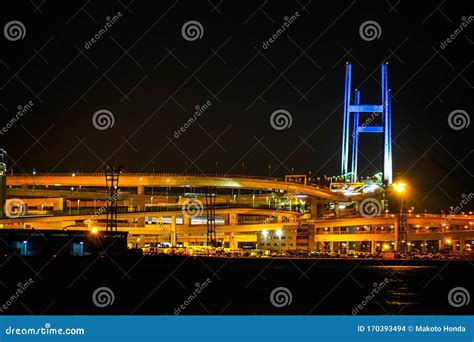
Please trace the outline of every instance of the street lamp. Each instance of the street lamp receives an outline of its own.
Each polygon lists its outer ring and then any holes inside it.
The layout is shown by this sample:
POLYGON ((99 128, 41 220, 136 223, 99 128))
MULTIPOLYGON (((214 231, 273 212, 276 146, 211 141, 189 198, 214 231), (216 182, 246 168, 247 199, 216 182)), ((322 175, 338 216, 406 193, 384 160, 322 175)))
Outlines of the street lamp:
POLYGON ((398 195, 399 206, 398 215, 398 229, 395 246, 395 251, 399 252, 401 248, 399 248, 399 241, 402 241, 403 245, 403 249, 405 252, 407 244, 406 245, 407 239, 407 228, 408 230, 407 221, 407 216, 405 208, 406 204, 406 200, 404 199, 404 195, 407 191, 408 186, 406 182, 402 181, 397 182, 392 184, 393 189, 398 195))
POLYGON ((394 189, 397 193, 402 194, 406 192, 407 190, 407 184, 404 182, 396 182, 398 183, 393 183, 392 185, 394 189))
POLYGON ((36 170, 34 167, 32 171, 33 181, 33 190, 35 190, 35 182, 36 170))

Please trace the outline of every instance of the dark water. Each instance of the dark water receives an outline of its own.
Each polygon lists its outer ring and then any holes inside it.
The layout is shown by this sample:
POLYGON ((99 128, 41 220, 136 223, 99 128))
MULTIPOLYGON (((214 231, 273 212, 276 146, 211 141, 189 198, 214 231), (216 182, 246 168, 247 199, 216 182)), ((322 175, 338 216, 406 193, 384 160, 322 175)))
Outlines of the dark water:
POLYGON ((235 259, 213 258, 149 257, 134 256, 128 257, 109 256, 81 258, 25 258, 15 257, 1 261, 0 276, 0 304, 7 302, 18 288, 18 283, 24 284, 30 277, 35 281, 4 309, 2 314, 148 314, 173 315, 182 304, 179 314, 270 314, 315 315, 330 314, 341 315, 362 314, 409 314, 438 315, 473 314, 473 302, 455 309, 448 301, 448 292, 455 287, 464 287, 470 294, 474 293, 473 266, 470 262, 450 261, 380 261, 296 259, 235 259), (108 287, 113 293, 114 303, 102 308, 95 306, 92 299, 94 291, 100 287, 108 287), (276 297, 287 303, 280 308, 273 305, 270 297, 273 290, 278 287, 285 287, 283 291, 291 293, 291 304, 284 294, 276 297), (198 294, 194 291, 198 287, 203 289, 198 294), (210 282, 203 288, 209 277, 210 282))

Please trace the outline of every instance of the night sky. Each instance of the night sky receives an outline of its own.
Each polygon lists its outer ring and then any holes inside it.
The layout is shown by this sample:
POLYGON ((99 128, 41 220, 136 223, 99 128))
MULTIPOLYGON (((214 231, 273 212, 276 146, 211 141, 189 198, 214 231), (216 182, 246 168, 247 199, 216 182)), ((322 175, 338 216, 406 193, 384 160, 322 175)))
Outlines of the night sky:
MULTIPOLYGON (((471 2, 417 1, 332 1, 328 2, 224 1, 44 1, 11 1, 2 4, 1 24, 4 28, 12 21, 19 21, 24 27, 24 38, 0 35, 0 107, 2 132, 0 147, 8 151, 7 164, 16 172, 41 172, 102 171, 105 164, 122 163, 126 171, 163 172, 227 173, 282 176, 293 172, 317 175, 337 175, 340 171, 340 155, 345 62, 353 63, 353 86, 361 90, 363 103, 379 103, 380 62, 389 62, 389 84, 393 94, 394 168, 411 184, 412 204, 416 203, 417 209, 437 210, 459 204, 463 195, 473 191, 472 126, 451 128, 447 119, 453 111, 469 120, 472 112, 474 20, 471 2), (277 110, 288 110, 292 119, 291 127, 280 130, 272 128, 270 116, 277 110), (99 110, 109 110, 115 120, 113 126, 102 130, 95 128, 92 117, 99 110), (202 27, 202 37, 183 37, 182 26, 189 21, 197 21, 202 27), (378 37, 362 38, 359 29, 366 21, 374 21, 380 28, 378 37), (211 104, 177 139, 174 133, 194 115, 195 107, 211 104), (5 131, 5 126, 16 114, 17 108, 30 102, 34 105, 5 131), (263 46, 292 15, 291 22, 272 44, 263 46), (462 25, 463 29, 451 42, 442 44, 462 25), (100 30, 114 17, 113 24, 101 35, 100 30)), ((359 164, 360 175, 371 175, 382 169, 382 134, 361 137, 359 164)))

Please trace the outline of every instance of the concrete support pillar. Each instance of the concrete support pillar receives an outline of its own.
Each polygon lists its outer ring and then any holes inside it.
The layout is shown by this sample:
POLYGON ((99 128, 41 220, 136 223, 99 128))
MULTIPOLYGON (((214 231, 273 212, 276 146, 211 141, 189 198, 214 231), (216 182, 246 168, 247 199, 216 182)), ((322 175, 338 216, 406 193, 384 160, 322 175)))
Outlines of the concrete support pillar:
POLYGON ((376 252, 376 242, 377 241, 373 240, 371 242, 371 254, 375 254, 376 252))
POLYGON ((145 187, 143 185, 139 185, 137 188, 137 194, 140 195, 144 195, 145 193, 145 187))
POLYGON ((397 218, 394 223, 394 241, 395 243, 394 248, 394 252, 398 252, 399 250, 399 222, 397 218))
POLYGON ((441 240, 438 240, 438 251, 442 250, 443 248, 444 250, 443 242, 442 238, 441 240))
POLYGON ((183 226, 190 226, 191 224, 191 217, 188 215, 184 214, 183 217, 183 226))
POLYGON ((0 175, 0 217, 4 217, 5 215, 4 211, 5 207, 6 197, 6 175, 0 175))
POLYGON ((235 214, 231 213, 230 215, 229 213, 229 223, 227 223, 231 226, 233 226, 237 225, 238 220, 237 219, 237 214, 235 214))
POLYGON ((317 218, 318 216, 318 205, 316 201, 312 200, 311 203, 310 207, 311 217, 313 218, 317 218))
POLYGON ((465 249, 465 241, 462 237, 459 242, 460 244, 460 252, 463 252, 465 249))
POLYGON ((235 234, 234 233, 230 233, 229 238, 229 248, 232 249, 237 249, 237 246, 238 244, 235 238, 235 234))
POLYGON ((340 215, 339 203, 337 202, 335 202, 335 207, 334 211, 335 213, 335 217, 339 217, 340 215))
POLYGON ((176 246, 177 242, 176 222, 176 215, 174 215, 172 216, 171 225, 171 235, 170 240, 171 244, 173 247, 176 246))
POLYGON ((336 246, 336 242, 332 241, 330 243, 330 252, 336 252, 335 250, 336 246))

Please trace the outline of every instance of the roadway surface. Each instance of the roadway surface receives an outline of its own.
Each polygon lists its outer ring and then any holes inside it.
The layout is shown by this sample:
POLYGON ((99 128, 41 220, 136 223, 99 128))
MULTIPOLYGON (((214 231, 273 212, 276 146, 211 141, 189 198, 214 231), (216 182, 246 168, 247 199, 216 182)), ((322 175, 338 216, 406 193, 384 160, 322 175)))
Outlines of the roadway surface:
MULTIPOLYGON (((272 190, 277 190, 293 193, 303 194, 318 198, 337 201, 348 201, 347 197, 332 192, 328 189, 320 188, 314 186, 290 182, 286 182, 282 179, 251 176, 223 175, 197 175, 134 173, 121 173, 119 183, 119 187, 183 187, 196 188, 212 186, 220 188, 272 190)), ((50 187, 59 186, 74 186, 105 187, 105 177, 103 173, 90 174, 82 173, 74 175, 63 173, 54 174, 29 174, 7 175, 7 186, 46 186, 50 187)))

